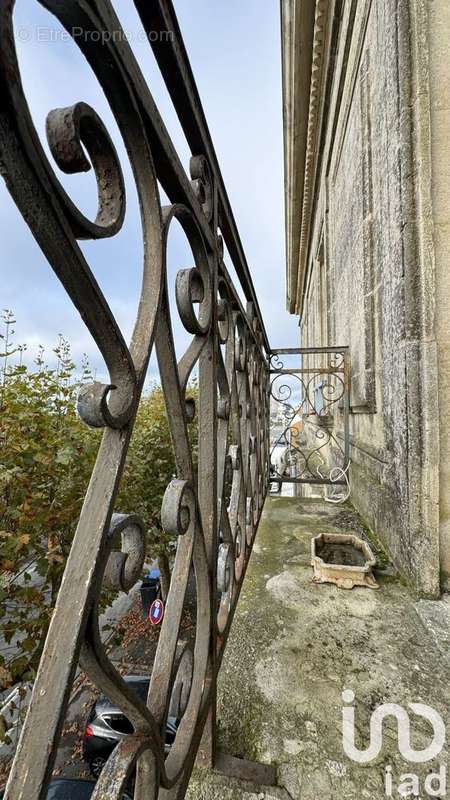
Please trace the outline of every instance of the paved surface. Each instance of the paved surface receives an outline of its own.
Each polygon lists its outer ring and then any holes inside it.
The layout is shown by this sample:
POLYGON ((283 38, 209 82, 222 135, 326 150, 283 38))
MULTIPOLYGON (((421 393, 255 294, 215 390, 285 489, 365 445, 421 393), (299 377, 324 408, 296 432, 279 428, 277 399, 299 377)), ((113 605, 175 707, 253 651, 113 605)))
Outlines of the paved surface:
MULTIPOLYGON (((152 627, 142 616, 142 608, 138 589, 127 595, 121 596, 119 603, 103 617, 102 623, 114 626, 114 631, 105 631, 104 640, 108 642, 109 658, 121 674, 130 674, 147 675, 151 669, 158 640, 158 630, 152 627)), ((81 673, 78 679, 78 687, 73 694, 67 713, 63 734, 58 751, 54 774, 58 776, 86 778, 90 776, 88 767, 82 758, 82 743, 87 715, 99 692, 81 673)))
MULTIPOLYGON (((125 595, 125 600, 104 618, 103 623, 109 622, 115 629, 109 634, 108 654, 110 659, 121 674, 150 675, 156 652, 160 628, 152 626, 147 619, 143 618, 139 591, 135 590, 130 597, 125 595)), ((55 774, 64 777, 89 777, 88 768, 82 758, 82 745, 86 719, 88 712, 99 692, 88 680, 84 679, 75 693, 69 707, 55 767, 55 774)), ((181 625, 180 638, 185 641, 191 640, 195 630, 195 596, 192 590, 194 583, 192 576, 188 588, 181 625)))
MULTIPOLYGON (((109 649, 117 636, 117 632, 121 630, 120 626, 121 620, 127 619, 127 616, 131 610, 140 608, 140 591, 141 581, 128 593, 119 593, 112 603, 99 618, 101 638, 103 642, 109 649)), ((14 697, 14 710, 12 714, 4 714, 12 726, 8 732, 11 739, 11 744, 0 743, 0 782, 2 774, 7 773, 9 761, 14 754, 20 734, 21 724, 28 706, 30 695, 27 691, 24 702, 20 702, 17 697, 14 697)), ((12 689, 5 690, 0 696, 3 702, 12 694, 18 691, 29 688, 31 684, 23 683, 17 685, 12 689)), ((76 690, 68 711, 68 721, 73 722, 71 706, 77 707, 78 701, 78 694, 76 690)), ((120 661, 120 656, 117 647, 114 647, 115 661, 120 661)), ((145 564, 146 571, 151 569, 155 564, 145 564)), ((80 670, 78 674, 74 684, 79 684, 80 670)), ((6 709, 4 705, 0 709, 0 713, 5 713, 6 709)), ((134 652, 132 658, 127 660, 136 658, 134 652)))
MULTIPOLYGON (((399 752, 397 724, 393 716, 384 721, 382 751, 368 764, 357 764, 345 754, 342 741, 342 691, 352 690, 356 699, 356 748, 368 748, 370 715, 382 703, 396 703, 407 709, 409 702, 421 702, 434 708, 447 724, 450 669, 448 658, 448 602, 417 601, 388 568, 378 590, 363 588, 346 591, 331 585, 316 585, 311 581, 310 540, 316 533, 351 530, 366 534, 353 510, 317 501, 282 497, 268 498, 222 667, 219 696, 220 748, 232 755, 276 765, 278 789, 241 784, 201 771, 195 772, 188 795, 189 800, 220 800, 290 798, 297 800, 380 800, 386 796, 385 769, 392 766, 392 797, 399 797, 400 774, 417 773, 420 793, 414 795, 416 778, 404 779, 403 796, 430 796, 423 788, 427 774, 449 763, 446 745, 436 759, 426 763, 408 763, 399 752)), ((411 746, 419 750, 429 745, 434 735, 429 723, 411 712, 411 746)), ((433 796, 445 797, 444 784, 432 783, 433 796)))
MULTIPOLYGON (((345 591, 333 586, 313 584, 310 563, 310 539, 319 532, 354 531, 363 536, 368 534, 351 508, 331 506, 322 501, 286 497, 270 497, 266 505, 228 645, 219 686, 219 741, 221 750, 235 756, 276 766, 277 787, 259 786, 198 770, 194 773, 187 800, 380 800, 386 796, 447 797, 446 786, 435 781, 428 793, 423 786, 430 772, 445 771, 449 761, 446 746, 430 763, 408 763, 399 752, 397 724, 393 716, 384 721, 382 749, 367 765, 353 762, 344 751, 342 740, 342 693, 346 688, 355 694, 355 746, 362 749, 369 745, 370 714, 382 703, 396 703, 407 710, 409 703, 424 703, 436 710, 448 723, 450 599, 434 603, 415 599, 380 556, 386 570, 378 576, 380 590, 360 589, 345 591), (386 767, 392 768, 392 793, 387 796, 385 783, 386 767), (398 790, 401 779, 404 784, 402 795, 398 790)), ((155 632, 143 629, 139 603, 121 619, 117 645, 111 642, 110 656, 123 673, 143 673, 150 669, 156 644, 155 632)), ((70 707, 55 774, 84 777, 87 770, 81 759, 81 741, 86 713, 95 695, 92 685, 82 684, 70 707)), ((428 722, 411 711, 411 747, 419 750, 429 745, 434 734, 428 722)), ((196 622, 192 608, 185 613, 184 628, 188 639, 196 622)))

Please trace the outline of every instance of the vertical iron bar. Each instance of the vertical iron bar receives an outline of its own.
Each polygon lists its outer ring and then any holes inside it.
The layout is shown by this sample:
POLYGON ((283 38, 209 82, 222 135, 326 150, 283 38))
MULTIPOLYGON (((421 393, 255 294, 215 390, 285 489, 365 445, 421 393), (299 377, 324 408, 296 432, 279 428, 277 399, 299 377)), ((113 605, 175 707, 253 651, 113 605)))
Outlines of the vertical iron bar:
MULTIPOLYGON (((217 491, 217 352, 218 345, 217 314, 218 248, 217 244, 210 258, 211 270, 212 312, 211 327, 207 343, 200 358, 199 367, 199 418, 198 473, 198 488, 205 540, 211 582, 212 624, 210 635, 210 663, 208 679, 211 683, 211 704, 206 720, 196 761, 201 765, 212 768, 215 760, 216 740, 216 717, 217 695, 216 687, 217 673, 216 662, 217 642, 216 619, 216 600, 218 536, 217 491)), ((216 182, 213 177, 213 189, 214 207, 212 225, 217 238, 218 225, 218 199, 216 182)))

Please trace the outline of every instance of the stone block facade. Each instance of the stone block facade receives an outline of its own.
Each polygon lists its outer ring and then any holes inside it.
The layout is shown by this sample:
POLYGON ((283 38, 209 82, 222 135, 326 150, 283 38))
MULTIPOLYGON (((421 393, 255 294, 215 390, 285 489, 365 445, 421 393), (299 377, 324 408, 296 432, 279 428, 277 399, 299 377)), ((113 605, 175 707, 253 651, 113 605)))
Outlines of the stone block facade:
MULTIPOLYGON (((397 567, 423 595, 437 596, 450 575, 450 426, 447 422, 450 403, 450 271, 447 267, 450 249, 450 67, 447 50, 450 36, 450 5, 444 0, 317 0, 307 3, 296 0, 282 0, 283 48, 288 309, 301 317, 301 347, 349 345, 351 365, 351 482, 353 503, 384 544, 397 567), (310 82, 300 79, 306 69, 310 82)), ((339 433, 339 414, 334 422, 339 433)))

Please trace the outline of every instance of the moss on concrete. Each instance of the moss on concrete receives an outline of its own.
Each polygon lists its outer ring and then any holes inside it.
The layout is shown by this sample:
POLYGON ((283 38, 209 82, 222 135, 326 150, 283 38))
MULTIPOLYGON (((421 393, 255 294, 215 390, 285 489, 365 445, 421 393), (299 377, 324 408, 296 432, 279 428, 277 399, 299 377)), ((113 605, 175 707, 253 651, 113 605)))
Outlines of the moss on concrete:
MULTIPOLYGON (((341 736, 342 690, 349 688, 356 694, 357 724, 361 746, 367 746, 370 713, 381 702, 396 702, 406 707, 411 702, 425 702, 445 716, 447 705, 446 688, 450 674, 449 666, 437 657, 432 635, 421 625, 411 594, 399 581, 382 577, 379 591, 361 588, 349 592, 330 585, 313 584, 310 563, 310 538, 320 532, 364 529, 351 507, 333 507, 323 502, 292 498, 269 498, 266 505, 227 648, 219 683, 219 703, 220 747, 230 754, 277 765, 280 785, 296 800, 371 800, 385 796, 383 782, 385 764, 391 764, 396 775, 410 770, 398 754, 396 723, 393 719, 386 722, 383 749, 375 762, 360 767, 344 754, 341 736)), ((233 800, 247 794, 237 794, 229 781, 222 783, 212 775, 199 776, 192 798, 233 800)), ((427 724, 414 717, 415 747, 429 743, 430 735, 427 724)), ((414 771, 423 776, 434 764, 414 765, 414 771)), ((444 750, 439 763, 446 763, 448 754, 444 750)), ((265 790, 252 796, 271 797, 265 790)))

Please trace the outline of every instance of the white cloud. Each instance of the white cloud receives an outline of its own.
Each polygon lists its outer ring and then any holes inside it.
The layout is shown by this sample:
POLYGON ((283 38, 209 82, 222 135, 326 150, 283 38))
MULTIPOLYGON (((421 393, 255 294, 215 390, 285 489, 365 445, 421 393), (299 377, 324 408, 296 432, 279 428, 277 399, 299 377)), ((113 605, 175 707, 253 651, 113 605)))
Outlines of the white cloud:
MULTIPOLYGON (((279 3, 275 0, 230 0, 226 3, 208 0, 177 0, 176 7, 197 82, 258 295, 270 341, 275 346, 295 346, 298 342, 297 320, 285 313, 285 290, 281 90, 280 81, 279 3)), ((19 48, 24 85, 35 122, 44 144, 45 117, 50 109, 82 100, 94 106, 116 142, 127 181, 128 211, 123 231, 112 240, 84 243, 82 248, 126 336, 130 335, 139 295, 142 257, 142 239, 138 219, 138 205, 131 171, 115 121, 94 75, 73 42, 37 41, 35 34, 19 48)), ((103 367, 97 349, 1 184, 0 189, 0 239, 2 243, 3 278, 0 306, 16 310, 18 338, 32 346, 36 343, 54 343, 60 331, 70 340, 76 358, 86 350, 99 370, 103 367)), ((135 37, 133 47, 185 166, 188 158, 187 146, 148 44, 135 37)), ((96 189, 93 174, 60 178, 76 203, 91 217, 95 211, 96 189)), ((59 26, 36 2, 30 15, 29 0, 17 0, 17 27, 59 26)), ((133 4, 126 0, 116 0, 115 5, 125 29, 138 33, 140 26, 133 4)), ((172 278, 177 268, 189 266, 189 251, 181 237, 174 236, 172 278)), ((183 349, 184 336, 178 331, 179 350, 183 349)))

